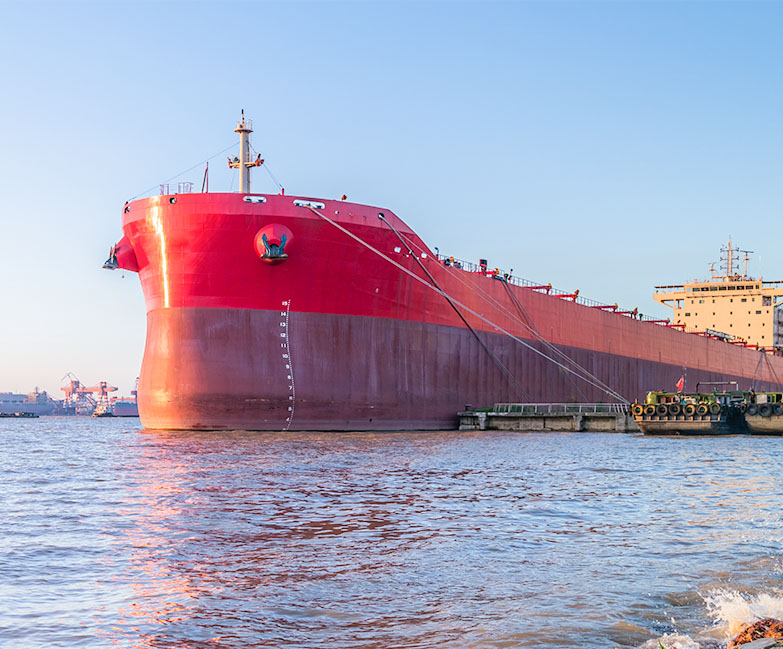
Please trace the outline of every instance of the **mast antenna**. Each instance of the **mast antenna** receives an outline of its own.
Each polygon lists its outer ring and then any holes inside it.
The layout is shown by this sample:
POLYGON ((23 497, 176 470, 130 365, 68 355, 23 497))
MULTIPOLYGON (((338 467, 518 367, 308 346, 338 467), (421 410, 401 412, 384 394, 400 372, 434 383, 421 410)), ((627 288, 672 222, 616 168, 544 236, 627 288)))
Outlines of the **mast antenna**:
POLYGON ((237 127, 233 130, 240 135, 240 149, 238 157, 228 158, 229 167, 239 169, 239 193, 251 193, 251 168, 262 165, 263 161, 258 154, 255 160, 251 160, 250 151, 250 135, 253 131, 252 124, 252 120, 245 120, 244 111, 242 108, 241 113, 241 119, 237 123, 237 127))
POLYGON ((721 268, 725 269, 726 273, 723 277, 725 279, 735 279, 737 278, 734 271, 735 259, 735 253, 739 252, 738 247, 734 248, 732 245, 731 236, 729 238, 727 247, 721 247, 721 253, 726 253, 721 255, 721 261, 725 263, 721 265, 721 268))
POLYGON ((739 252, 744 253, 743 264, 743 279, 746 280, 750 279, 748 275, 748 267, 749 255, 755 251, 741 250, 739 252))

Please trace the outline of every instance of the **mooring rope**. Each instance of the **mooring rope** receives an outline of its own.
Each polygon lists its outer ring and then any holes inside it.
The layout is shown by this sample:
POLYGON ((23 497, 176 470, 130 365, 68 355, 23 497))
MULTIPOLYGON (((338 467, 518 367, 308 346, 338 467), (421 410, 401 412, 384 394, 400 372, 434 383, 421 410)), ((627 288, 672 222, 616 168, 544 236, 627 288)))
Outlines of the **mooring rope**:
MULTIPOLYGON (((493 305, 497 309, 519 324, 551 351, 551 352, 570 364, 589 378, 602 385, 605 392, 613 392, 612 388, 590 372, 544 337, 535 326, 526 311, 512 291, 508 283, 504 281, 506 290, 528 323, 524 321, 492 296, 487 294, 478 287, 465 281, 460 276, 461 271, 452 267, 451 276, 470 290, 477 292, 478 296, 493 305)), ((573 381, 572 377, 568 376, 569 380, 580 395, 585 398, 581 391, 573 381)))
POLYGON ((780 384, 780 380, 776 372, 769 359, 768 355, 764 351, 764 357, 769 368, 775 378, 777 383, 780 384))
POLYGON ((506 376, 509 380, 516 384, 522 395, 525 400, 529 400, 530 398, 520 381, 514 375, 488 346, 478 333, 470 324, 457 307, 448 295, 443 292, 439 284, 406 242, 397 230, 385 217, 383 213, 379 213, 379 219, 383 221, 394 233, 429 279, 432 285, 442 292, 447 301, 484 350, 506 376))
MULTIPOLYGON (((503 304, 474 284, 470 284, 460 277, 461 271, 450 266, 450 275, 467 288, 477 293, 479 297, 492 305, 511 319, 518 323, 545 346, 554 354, 570 364, 585 375, 602 386, 603 392, 617 394, 611 387, 545 338, 535 326, 532 320, 511 289, 508 282, 504 282, 506 290, 527 323, 511 311, 503 304)), ((584 395, 571 376, 566 375, 570 383, 584 400, 584 395)), ((404 237, 408 244, 413 245, 421 251, 425 252, 423 248, 416 243, 404 237)), ((622 395, 617 396, 621 401, 626 402, 622 395)))
POLYGON ((519 338, 466 305, 420 277, 365 241, 360 237, 334 221, 310 205, 302 205, 333 226, 372 252, 428 288, 448 299, 478 319, 484 322, 496 330, 506 335, 534 353, 548 360, 565 371, 573 375, 621 402, 627 403, 627 400, 614 390, 608 389, 583 376, 549 356, 540 350, 519 338))
MULTIPOLYGON (((470 284, 460 277, 462 271, 450 266, 450 274, 465 287, 477 293, 479 297, 491 304, 497 309, 518 323, 552 352, 595 381, 603 386, 605 392, 613 392, 612 388, 577 362, 544 337, 537 328, 511 289, 507 282, 505 282, 507 291, 520 312, 527 322, 524 321, 500 302, 477 286, 470 284)), ((427 252, 415 242, 402 235, 409 244, 414 246, 422 252, 427 252)), ((570 382, 583 398, 585 397, 572 378, 568 376, 570 382)), ((626 402, 624 398, 620 397, 621 401, 626 402)))

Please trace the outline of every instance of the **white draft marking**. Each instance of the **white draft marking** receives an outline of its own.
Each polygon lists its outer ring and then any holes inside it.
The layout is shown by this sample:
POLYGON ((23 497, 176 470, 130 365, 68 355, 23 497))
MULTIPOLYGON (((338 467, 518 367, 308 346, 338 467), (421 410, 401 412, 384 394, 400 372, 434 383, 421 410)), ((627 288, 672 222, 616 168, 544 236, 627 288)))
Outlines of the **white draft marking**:
POLYGON ((289 329, 290 304, 291 299, 282 301, 282 306, 286 308, 280 312, 281 317, 280 326, 282 330, 280 334, 281 340, 281 354, 285 368, 287 380, 289 381, 288 388, 290 393, 289 397, 288 416, 286 420, 285 432, 289 431, 293 420, 295 409, 295 388, 293 364, 291 356, 289 329))

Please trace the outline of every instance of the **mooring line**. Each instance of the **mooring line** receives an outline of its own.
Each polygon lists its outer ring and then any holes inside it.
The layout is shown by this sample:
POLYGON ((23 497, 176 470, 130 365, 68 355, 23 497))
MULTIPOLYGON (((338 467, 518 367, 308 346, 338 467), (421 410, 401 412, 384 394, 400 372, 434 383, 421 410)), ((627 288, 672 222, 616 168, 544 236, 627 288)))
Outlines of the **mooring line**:
POLYGON ((442 290, 439 284, 395 228, 385 217, 383 213, 379 213, 379 219, 383 221, 396 235, 399 240, 406 248, 410 256, 412 256, 422 270, 431 281, 431 285, 440 290, 449 304, 456 313, 484 350, 507 378, 514 383, 521 392, 524 399, 529 400, 529 395, 521 383, 481 338, 478 333, 470 324, 448 295, 442 290))
MULTIPOLYGON (((477 293, 480 298, 491 304, 499 311, 518 323, 543 344, 554 354, 580 371, 586 376, 603 386, 602 390, 608 394, 615 393, 615 397, 626 403, 622 395, 617 394, 612 388, 546 339, 538 330, 513 292, 507 282, 505 282, 507 291, 527 321, 525 322, 492 296, 488 294, 479 287, 468 283, 459 276, 461 271, 450 266, 450 275, 464 286, 477 293)), ((407 242, 421 251, 426 252, 421 246, 402 235, 407 242)), ((584 395, 569 375, 568 379, 584 400, 584 395)))
POLYGON ((602 386, 586 378, 532 346, 453 297, 448 295, 444 291, 429 283, 359 237, 317 210, 310 205, 302 205, 301 207, 306 208, 375 254, 388 262, 423 285, 446 298, 450 299, 457 305, 478 319, 484 322, 496 330, 506 335, 534 353, 548 360, 562 369, 620 401, 627 404, 627 400, 618 393, 612 390, 608 390, 602 386))

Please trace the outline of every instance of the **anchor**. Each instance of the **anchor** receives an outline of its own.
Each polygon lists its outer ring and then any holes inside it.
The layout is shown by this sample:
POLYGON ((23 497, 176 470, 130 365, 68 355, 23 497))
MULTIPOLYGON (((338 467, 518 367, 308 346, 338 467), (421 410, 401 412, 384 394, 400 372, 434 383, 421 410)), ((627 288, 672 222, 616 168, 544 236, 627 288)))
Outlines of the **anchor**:
POLYGON ((286 227, 280 224, 275 223, 264 226, 256 233, 254 241, 254 247, 256 255, 265 263, 273 265, 281 263, 287 260, 289 256, 289 250, 294 238, 293 233, 286 227))
POLYGON ((288 259, 288 255, 284 253, 284 247, 287 239, 286 234, 282 234, 281 239, 281 243, 278 245, 269 243, 266 232, 262 236, 262 241, 265 248, 266 252, 260 259, 267 261, 280 260, 288 259))
POLYGON ((109 270, 116 270, 119 266, 116 252, 116 248, 114 245, 110 250, 109 256, 105 263, 103 264, 102 268, 109 270))

